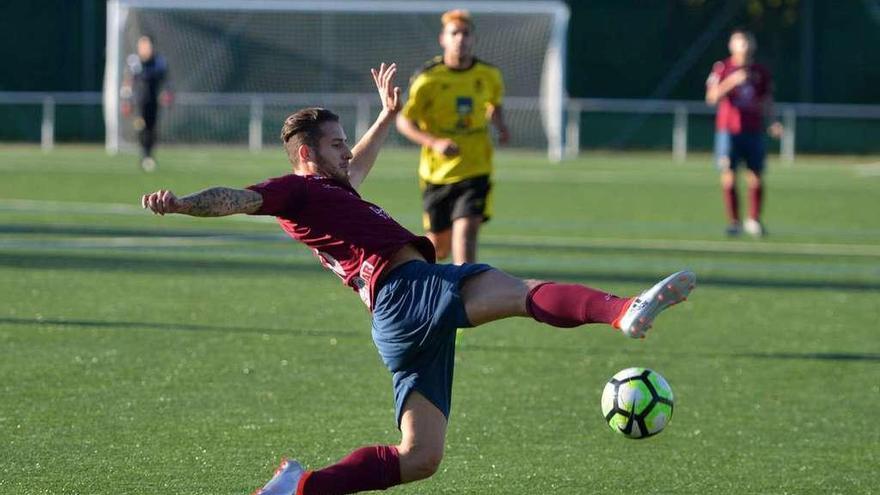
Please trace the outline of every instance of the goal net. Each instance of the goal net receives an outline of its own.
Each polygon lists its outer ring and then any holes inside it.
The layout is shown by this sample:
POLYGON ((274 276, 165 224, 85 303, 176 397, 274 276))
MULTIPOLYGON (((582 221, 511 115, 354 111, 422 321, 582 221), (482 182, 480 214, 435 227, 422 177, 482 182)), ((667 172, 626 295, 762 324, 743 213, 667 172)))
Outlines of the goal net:
MULTIPOLYGON (((551 160, 561 157, 565 92, 565 46, 569 12, 560 1, 464 1, 453 4, 439 1, 356 0, 316 1, 278 0, 109 0, 107 12, 107 53, 104 89, 107 150, 113 152, 132 147, 137 138, 131 120, 121 116, 120 92, 127 61, 141 35, 149 35, 168 63, 170 84, 176 96, 172 107, 160 110, 159 134, 162 142, 239 144, 258 149, 265 143, 277 143, 283 117, 303 106, 324 105, 340 114, 350 136, 359 137, 375 116, 380 104, 368 70, 383 61, 399 63, 398 84, 406 89, 409 77, 429 59, 441 53, 438 41, 440 14, 451 7, 469 9, 475 21, 477 39, 476 56, 501 68, 507 88, 504 107, 514 146, 547 150, 551 160)), ((395 133, 389 140, 402 145, 406 140, 395 133)))

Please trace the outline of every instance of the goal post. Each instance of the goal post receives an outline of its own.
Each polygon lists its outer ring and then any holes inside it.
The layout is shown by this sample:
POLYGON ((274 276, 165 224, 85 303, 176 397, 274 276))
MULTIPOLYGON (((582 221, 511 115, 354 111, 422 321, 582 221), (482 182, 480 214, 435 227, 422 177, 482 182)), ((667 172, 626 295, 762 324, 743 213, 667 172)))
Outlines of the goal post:
MULTIPOLYGON (((441 13, 454 7, 470 10, 476 26, 476 56, 502 69, 506 88, 504 108, 515 146, 547 150, 550 159, 560 160, 563 152, 566 47, 569 11, 562 1, 513 1, 481 0, 460 2, 401 0, 107 0, 107 53, 104 84, 104 104, 107 151, 112 153, 131 147, 136 138, 131 123, 120 114, 120 92, 127 56, 134 51, 137 38, 145 33, 154 39, 157 52, 165 56, 176 97, 174 106, 161 116, 160 131, 162 142, 248 144, 254 148, 277 139, 276 132, 285 116, 300 106, 325 105, 340 113, 352 136, 364 128, 364 115, 379 105, 368 70, 383 60, 399 64, 398 84, 406 88, 409 76, 431 58, 442 53, 438 41, 441 13)), ((405 143, 398 135, 395 142, 405 143)))

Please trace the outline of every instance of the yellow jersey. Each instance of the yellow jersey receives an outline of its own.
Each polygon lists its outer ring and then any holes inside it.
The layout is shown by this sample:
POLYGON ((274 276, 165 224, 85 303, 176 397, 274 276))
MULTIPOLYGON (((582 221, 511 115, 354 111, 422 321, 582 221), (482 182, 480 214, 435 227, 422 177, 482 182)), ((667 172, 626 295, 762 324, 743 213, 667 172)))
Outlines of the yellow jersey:
POLYGON ((493 149, 489 131, 490 110, 502 103, 504 88, 501 72, 497 67, 476 59, 470 68, 459 70, 448 68, 439 56, 430 61, 414 75, 410 87, 408 99, 402 111, 404 117, 415 122, 421 130, 437 137, 452 139, 460 149, 458 155, 450 157, 434 152, 430 147, 422 147, 419 168, 419 177, 424 182, 435 184, 450 184, 472 177, 491 174, 493 149))

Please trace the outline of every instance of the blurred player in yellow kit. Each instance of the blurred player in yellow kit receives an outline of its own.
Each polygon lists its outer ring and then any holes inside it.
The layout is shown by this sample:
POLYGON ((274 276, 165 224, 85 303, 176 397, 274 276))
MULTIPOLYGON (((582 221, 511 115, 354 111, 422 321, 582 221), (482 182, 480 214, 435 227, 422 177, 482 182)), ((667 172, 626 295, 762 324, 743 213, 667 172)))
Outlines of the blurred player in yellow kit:
POLYGON ((473 22, 468 11, 450 10, 441 16, 442 28, 439 38, 444 53, 428 62, 413 76, 407 102, 397 120, 397 129, 414 143, 421 145, 419 175, 423 196, 423 223, 428 237, 435 246, 438 259, 444 259, 451 253, 455 264, 472 263, 476 261, 477 236, 482 223, 488 220, 492 215, 491 184, 493 146, 489 128, 490 123, 496 127, 501 145, 509 142, 509 132, 504 120, 501 106, 504 92, 502 76, 498 68, 474 57, 475 36, 473 22))

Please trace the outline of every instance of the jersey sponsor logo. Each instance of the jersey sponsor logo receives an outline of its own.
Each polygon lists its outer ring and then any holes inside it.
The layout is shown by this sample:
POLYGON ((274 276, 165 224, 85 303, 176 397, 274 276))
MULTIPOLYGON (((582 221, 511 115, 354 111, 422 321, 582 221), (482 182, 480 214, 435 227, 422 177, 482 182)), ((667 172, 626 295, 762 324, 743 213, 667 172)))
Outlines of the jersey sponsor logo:
POLYGON ((359 276, 354 277, 353 283, 355 283, 358 290, 358 293, 362 301, 369 307, 371 299, 370 288, 370 282, 373 276, 375 268, 370 262, 364 261, 361 266, 359 272, 359 276))
POLYGON ((455 126, 459 129, 465 129, 470 127, 472 123, 471 113, 473 112, 474 105, 472 97, 462 96, 456 97, 456 112, 458 115, 458 119, 455 126))
POLYGON ((458 115, 467 115, 473 112, 473 98, 466 96, 460 96, 456 98, 456 111, 458 115))
POLYGON ((360 276, 364 281, 368 283, 371 281, 375 268, 370 262, 364 261, 360 268, 360 276))

